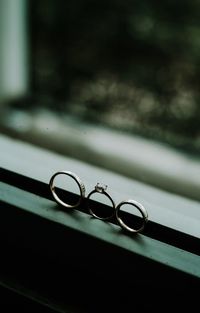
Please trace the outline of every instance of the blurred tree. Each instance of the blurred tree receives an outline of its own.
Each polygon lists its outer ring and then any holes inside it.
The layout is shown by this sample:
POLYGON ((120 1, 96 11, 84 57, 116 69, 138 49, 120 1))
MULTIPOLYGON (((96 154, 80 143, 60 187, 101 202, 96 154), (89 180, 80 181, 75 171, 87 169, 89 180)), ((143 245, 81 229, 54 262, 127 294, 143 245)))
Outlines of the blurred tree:
POLYGON ((31 0, 30 13, 31 44, 32 50, 32 89, 33 95, 37 100, 38 105, 45 105, 59 111, 73 112, 84 118, 89 118, 95 122, 102 122, 110 126, 151 136, 179 145, 185 143, 200 151, 200 108, 199 103, 200 93, 199 89, 200 73, 200 1, 145 0, 141 1, 103 0, 99 1, 85 0, 68 1, 62 0, 31 0))

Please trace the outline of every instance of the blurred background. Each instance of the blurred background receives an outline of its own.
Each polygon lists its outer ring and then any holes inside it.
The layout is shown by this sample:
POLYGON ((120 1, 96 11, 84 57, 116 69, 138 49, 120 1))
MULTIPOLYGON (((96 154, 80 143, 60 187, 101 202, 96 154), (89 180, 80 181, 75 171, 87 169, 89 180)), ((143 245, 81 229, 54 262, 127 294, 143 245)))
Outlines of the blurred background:
MULTIPOLYGON (((33 125, 33 119, 39 119, 52 136, 48 147, 64 153, 63 146, 59 151, 58 144, 53 144, 53 123, 55 117, 58 125, 71 125, 75 130, 83 124, 115 131, 120 134, 154 141, 170 147, 199 160, 200 148, 200 2, 196 0, 187 1, 157 0, 140 1, 104 0, 99 1, 85 0, 28 0, 0 0, 0 90, 1 116, 0 132, 20 137, 38 144, 30 130, 33 125)), ((72 148, 67 154, 73 156, 72 148)), ((63 127, 60 132, 65 132, 63 127)))

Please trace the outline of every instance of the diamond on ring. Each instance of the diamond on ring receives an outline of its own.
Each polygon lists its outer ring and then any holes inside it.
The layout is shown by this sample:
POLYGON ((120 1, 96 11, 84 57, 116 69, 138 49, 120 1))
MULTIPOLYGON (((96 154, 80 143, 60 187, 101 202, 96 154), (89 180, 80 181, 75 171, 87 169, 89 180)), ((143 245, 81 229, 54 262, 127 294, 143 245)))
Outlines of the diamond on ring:
POLYGON ((99 184, 98 182, 96 186, 95 185, 95 190, 100 193, 101 193, 105 192, 108 186, 107 185, 103 185, 105 186, 99 184))
POLYGON ((112 198, 106 191, 107 187, 108 187, 107 185, 103 185, 99 183, 97 183, 93 190, 88 194, 87 198, 88 204, 88 208, 89 212, 92 216, 102 220, 108 220, 112 218, 115 214, 115 204, 112 198), (104 196, 108 198, 111 202, 112 206, 112 210, 111 214, 109 208, 106 208, 102 206, 102 209, 101 207, 101 203, 97 202, 95 206, 94 207, 95 210, 93 212, 93 208, 91 207, 92 203, 89 203, 89 199, 94 193, 99 193, 104 196), (97 213, 99 210, 96 209, 99 209, 100 209, 100 214, 102 212, 106 213, 106 215, 102 214, 99 215, 99 212, 97 215, 95 212, 97 210, 97 213))

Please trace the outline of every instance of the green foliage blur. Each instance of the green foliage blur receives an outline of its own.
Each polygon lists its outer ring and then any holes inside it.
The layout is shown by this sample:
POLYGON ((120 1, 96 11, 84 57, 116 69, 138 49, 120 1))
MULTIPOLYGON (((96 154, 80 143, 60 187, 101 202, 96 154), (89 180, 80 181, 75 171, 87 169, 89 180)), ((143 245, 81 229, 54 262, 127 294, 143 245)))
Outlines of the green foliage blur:
POLYGON ((32 94, 34 105, 49 107, 59 113, 71 114, 87 121, 146 136, 192 151, 200 152, 200 56, 200 1, 194 0, 188 1, 160 0, 103 0, 99 1, 89 0, 42 0, 31 0, 30 5, 30 27, 32 94))

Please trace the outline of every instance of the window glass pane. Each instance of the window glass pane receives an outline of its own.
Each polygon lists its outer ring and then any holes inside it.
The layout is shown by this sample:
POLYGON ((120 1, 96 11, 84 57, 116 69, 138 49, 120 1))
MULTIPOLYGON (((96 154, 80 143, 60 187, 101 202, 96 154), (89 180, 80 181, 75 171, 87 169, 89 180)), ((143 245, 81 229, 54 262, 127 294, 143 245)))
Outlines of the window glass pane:
POLYGON ((199 151, 200 143, 199 68, 199 48, 200 44, 199 17, 200 7, 197 1, 132 1, 123 1, 113 0, 96 2, 88 0, 70 1, 37 1, 33 1, 30 12, 32 71, 32 83, 31 88, 33 99, 32 104, 34 108, 44 106, 61 113, 71 114, 81 119, 126 131, 140 134, 162 140, 181 147, 199 151))
MULTIPOLYGON (((200 148, 200 113, 199 68, 200 56, 199 52, 200 42, 200 3, 194 0, 190 1, 166 1, 146 0, 140 1, 104 0, 100 1, 82 0, 72 1, 32 0, 27 3, 25 0, 17 0, 25 10, 26 31, 24 36, 27 46, 23 44, 24 58, 29 60, 28 73, 29 73, 28 88, 24 95, 6 102, 6 106, 15 110, 14 115, 3 115, 4 130, 6 120, 6 127, 17 127, 23 138, 27 139, 29 127, 43 127, 50 136, 52 141, 48 141, 48 147, 52 147, 71 156, 78 157, 72 148, 58 148, 59 142, 58 138, 52 134, 59 129, 61 139, 66 136, 80 134, 82 125, 89 125, 115 131, 118 135, 126 135, 133 138, 143 138, 165 144, 193 157, 198 163, 200 148), (67 134, 64 125, 72 125, 72 131, 67 134), (53 139, 58 141, 53 147, 53 139)), ((111 144, 114 150, 122 144, 122 151, 125 151, 123 137, 114 137, 106 142, 105 137, 95 137, 95 144, 102 154, 111 144)), ((92 134, 82 128, 82 136, 79 144, 89 142, 92 134)), ((2 33, 9 35, 9 24, 1 24, 2 33)), ((96 163, 86 150, 84 160, 96 163)), ((142 173, 135 176, 143 181, 147 180, 142 173)), ((147 166, 151 167, 153 158, 150 154, 147 166)), ((17 26, 24 17, 18 13, 17 26)), ((142 158, 149 153, 148 149, 142 151, 142 158)), ((9 1, 3 1, 3 10, 9 1)), ((17 46, 14 41, 13 52, 17 46)), ((3 58, 0 53, 0 65, 3 58)), ((98 163, 104 165, 104 159, 98 163)), ((79 156, 84 154, 83 148, 79 156)), ((24 75, 19 73, 19 79, 24 75)), ((164 168, 161 161, 160 167, 164 168)), ((135 150, 139 149, 136 144, 135 150)))

